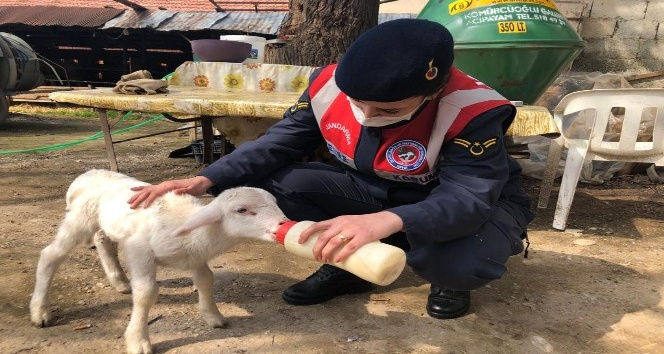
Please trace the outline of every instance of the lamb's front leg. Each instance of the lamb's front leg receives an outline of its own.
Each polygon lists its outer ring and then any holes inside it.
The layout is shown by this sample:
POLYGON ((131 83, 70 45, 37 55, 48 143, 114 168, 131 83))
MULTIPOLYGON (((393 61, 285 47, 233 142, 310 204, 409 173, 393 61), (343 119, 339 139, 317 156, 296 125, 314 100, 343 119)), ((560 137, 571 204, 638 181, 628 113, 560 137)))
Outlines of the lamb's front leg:
POLYGON ((214 284, 213 273, 207 264, 203 264, 194 270, 193 275, 193 281, 199 295, 199 310, 204 320, 213 327, 218 328, 223 328, 226 324, 223 317, 219 311, 214 300, 213 293, 213 286, 214 284))
POLYGON ((35 326, 42 327, 50 325, 52 321, 52 315, 50 311, 50 292, 53 279, 56 271, 75 246, 81 243, 88 237, 92 235, 91 231, 84 227, 84 225, 77 220, 84 218, 74 212, 69 212, 60 226, 53 242, 41 251, 36 271, 36 277, 35 286, 30 304, 31 321, 35 326))
POLYGON ((125 332, 125 340, 128 353, 138 353, 143 354, 152 353, 152 347, 149 339, 148 328, 148 318, 150 308, 155 304, 158 294, 158 287, 156 281, 156 265, 152 256, 140 252, 134 252, 133 247, 125 247, 125 251, 128 265, 131 275, 131 282, 133 305, 130 321, 125 332))

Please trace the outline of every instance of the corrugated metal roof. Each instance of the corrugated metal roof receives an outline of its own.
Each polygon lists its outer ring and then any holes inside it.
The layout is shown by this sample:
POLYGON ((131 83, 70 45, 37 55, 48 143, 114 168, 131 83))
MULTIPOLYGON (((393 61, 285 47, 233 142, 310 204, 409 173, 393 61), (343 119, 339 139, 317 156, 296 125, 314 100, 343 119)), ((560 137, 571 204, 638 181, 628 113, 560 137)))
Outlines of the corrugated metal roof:
POLYGON ((163 23, 175 16, 176 12, 168 10, 149 10, 137 12, 132 10, 126 10, 119 16, 105 23, 101 29, 122 28, 132 28, 136 29, 143 28, 149 28, 156 29, 163 23))
POLYGON ((239 31, 249 33, 272 34, 276 35, 284 19, 289 14, 285 12, 261 12, 257 13, 253 12, 230 12, 228 16, 224 18, 219 22, 210 28, 216 30, 239 31))
MULTIPOLYGON (((91 8, 27 6, 0 6, 0 25, 7 24, 23 24, 33 26, 76 26, 109 29, 113 28, 130 29, 150 28, 159 31, 177 31, 220 30, 259 34, 276 35, 288 13, 280 11, 244 12, 180 12, 168 10, 152 10, 140 11, 105 8, 91 8)), ((379 13, 378 18, 379 23, 399 18, 414 18, 416 14, 394 13, 379 13)))
POLYGON ((128 10, 121 15, 107 22, 101 29, 120 28, 152 28, 158 31, 180 31, 215 30, 236 31, 250 33, 276 35, 287 13, 283 12, 185 12, 175 12, 163 10, 149 10, 138 13, 128 10))
MULTIPOLYGON (((279 11, 271 12, 233 12, 205 13, 179 12, 167 22, 156 28, 157 31, 190 30, 203 30, 207 29, 214 30, 237 31, 249 33, 266 34, 276 35, 280 28, 288 13, 279 11)), ((415 18, 416 14, 398 13, 391 13, 387 14, 378 14, 378 21, 380 23, 399 18, 415 18)))
MULTIPOLYGON (((0 0, 0 5, 5 6, 37 6, 60 7, 70 7, 101 8, 113 8, 123 10, 129 8, 116 1, 110 0, 0 0)), ((197 0, 200 1, 204 1, 211 5, 208 0, 197 0)))
POLYGON ((222 12, 178 12, 168 21, 164 23, 157 28, 158 31, 188 31, 205 30, 209 29, 218 22, 228 16, 228 13, 222 12))
POLYGON ((33 26, 62 26, 66 27, 75 26, 96 28, 122 13, 125 10, 108 8, 90 8, 74 7, 62 8, 35 6, 0 6, 0 25, 15 24, 23 24, 33 26))
MULTIPOLYGON (((213 30, 236 31, 248 33, 277 35, 280 28, 288 13, 279 11, 277 12, 221 12, 216 13, 200 12, 179 12, 172 18, 168 21, 155 28, 158 31, 178 31, 213 30)), ((387 13, 378 15, 378 23, 401 18, 414 18, 417 14, 401 13, 387 13)))
MULTIPOLYGON (((128 7, 116 1, 110 0, 1 0, 0 5, 5 6, 24 6, 27 4, 34 6, 73 7, 103 8, 108 7, 119 9, 127 9, 128 7)), ((173 11, 203 11, 216 12, 216 8, 210 0, 129 0, 132 2, 143 7, 150 9, 165 9, 173 11)), ((289 7, 289 0, 213 0, 223 11, 288 11, 289 7)))
POLYGON ((224 11, 283 11, 289 11, 289 0, 259 0, 261 1, 253 0, 214 0, 224 11))

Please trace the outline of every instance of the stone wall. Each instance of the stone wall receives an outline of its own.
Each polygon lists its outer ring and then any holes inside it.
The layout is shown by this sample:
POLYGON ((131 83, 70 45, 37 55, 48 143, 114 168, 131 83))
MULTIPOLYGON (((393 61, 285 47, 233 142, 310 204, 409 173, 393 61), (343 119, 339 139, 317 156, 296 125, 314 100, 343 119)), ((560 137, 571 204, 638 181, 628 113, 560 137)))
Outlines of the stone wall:
POLYGON ((664 70, 664 0, 569 0, 555 2, 561 13, 567 17, 586 43, 586 47, 572 65, 572 70, 579 71, 594 71, 620 73, 651 73, 664 70))

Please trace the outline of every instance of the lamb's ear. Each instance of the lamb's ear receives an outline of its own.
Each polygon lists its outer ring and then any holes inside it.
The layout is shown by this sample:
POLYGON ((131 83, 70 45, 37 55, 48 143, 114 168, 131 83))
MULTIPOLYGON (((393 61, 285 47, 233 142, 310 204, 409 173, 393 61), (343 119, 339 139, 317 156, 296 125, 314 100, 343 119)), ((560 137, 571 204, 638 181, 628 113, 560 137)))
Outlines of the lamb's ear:
POLYGON ((194 214, 181 225, 174 231, 172 232, 171 236, 182 236, 200 227, 211 224, 218 221, 222 220, 222 213, 218 206, 214 203, 209 203, 209 204, 200 209, 197 213, 194 214))

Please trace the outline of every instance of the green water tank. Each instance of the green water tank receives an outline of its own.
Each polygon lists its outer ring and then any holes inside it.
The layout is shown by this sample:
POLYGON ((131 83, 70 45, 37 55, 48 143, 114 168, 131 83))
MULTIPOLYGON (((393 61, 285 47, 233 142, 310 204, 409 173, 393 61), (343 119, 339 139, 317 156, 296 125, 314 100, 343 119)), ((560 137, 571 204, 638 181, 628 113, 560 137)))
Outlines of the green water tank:
POLYGON ((417 17, 437 22, 447 27, 455 39, 455 60, 454 65, 463 71, 497 90, 508 99, 533 104, 582 51, 585 43, 551 0, 430 0, 417 17))

